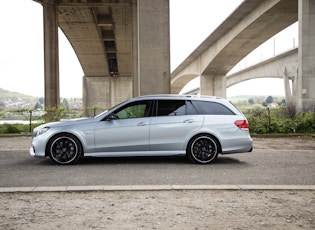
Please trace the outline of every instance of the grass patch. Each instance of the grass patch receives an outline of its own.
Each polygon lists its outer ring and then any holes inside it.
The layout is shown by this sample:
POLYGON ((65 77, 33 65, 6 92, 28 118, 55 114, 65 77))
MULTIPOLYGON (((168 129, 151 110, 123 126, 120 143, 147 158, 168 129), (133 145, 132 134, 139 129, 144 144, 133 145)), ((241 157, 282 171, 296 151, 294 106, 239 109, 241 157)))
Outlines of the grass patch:
POLYGON ((29 124, 0 124, 0 134, 16 134, 32 132, 34 128, 40 125, 41 124, 32 124, 31 128, 29 124))

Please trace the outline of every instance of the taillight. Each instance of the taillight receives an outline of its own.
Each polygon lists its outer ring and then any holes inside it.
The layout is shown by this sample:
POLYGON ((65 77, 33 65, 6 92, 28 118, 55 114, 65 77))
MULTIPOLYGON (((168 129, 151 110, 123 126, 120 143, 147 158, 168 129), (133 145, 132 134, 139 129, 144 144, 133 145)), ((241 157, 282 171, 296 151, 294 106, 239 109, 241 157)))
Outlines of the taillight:
POLYGON ((243 130, 249 130, 249 125, 247 120, 238 120, 233 123, 239 128, 243 130))

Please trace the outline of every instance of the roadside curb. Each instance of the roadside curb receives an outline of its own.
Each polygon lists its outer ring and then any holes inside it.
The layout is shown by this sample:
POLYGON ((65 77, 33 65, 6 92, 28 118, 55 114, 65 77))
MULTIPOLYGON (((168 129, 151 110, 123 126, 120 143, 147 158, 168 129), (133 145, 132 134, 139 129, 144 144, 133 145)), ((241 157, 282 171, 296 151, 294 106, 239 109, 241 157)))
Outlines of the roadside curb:
POLYGON ((105 191, 163 191, 186 190, 304 190, 315 191, 315 185, 144 185, 108 186, 104 186, 98 185, 100 186, 52 186, 30 187, 4 187, 0 188, 0 193, 11 193, 18 192, 22 193, 47 192, 82 192, 105 191))

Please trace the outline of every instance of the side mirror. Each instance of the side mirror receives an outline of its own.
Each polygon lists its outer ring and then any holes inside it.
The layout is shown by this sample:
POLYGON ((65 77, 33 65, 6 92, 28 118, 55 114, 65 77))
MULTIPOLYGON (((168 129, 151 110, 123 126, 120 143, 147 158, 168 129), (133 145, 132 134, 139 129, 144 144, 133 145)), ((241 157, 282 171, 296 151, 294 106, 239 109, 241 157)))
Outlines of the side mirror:
POLYGON ((105 120, 107 120, 107 121, 119 119, 119 118, 116 114, 112 113, 110 114, 107 116, 106 116, 105 120))

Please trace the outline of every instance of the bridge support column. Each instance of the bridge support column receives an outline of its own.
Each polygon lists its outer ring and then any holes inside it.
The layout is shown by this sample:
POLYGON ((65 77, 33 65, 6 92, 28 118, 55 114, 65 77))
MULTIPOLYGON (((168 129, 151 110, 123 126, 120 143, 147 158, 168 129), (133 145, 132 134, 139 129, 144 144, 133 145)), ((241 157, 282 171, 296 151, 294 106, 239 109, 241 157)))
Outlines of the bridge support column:
POLYGON ((315 104, 315 45, 314 47, 315 41, 315 0, 299 0, 299 11, 298 15, 299 23, 299 38, 298 61, 299 65, 298 70, 297 95, 297 112, 302 112, 313 111, 315 104))
POLYGON ((83 106, 86 110, 84 115, 89 117, 94 116, 105 110, 110 108, 115 105, 132 97, 132 77, 111 77, 95 76, 97 77, 89 76, 85 76, 83 79, 83 106))
POLYGON ((201 95, 205 95, 216 96, 226 98, 226 76, 217 76, 205 75, 201 75, 200 78, 200 93, 201 95))
POLYGON ((286 107, 287 112, 291 114, 295 114, 295 108, 296 106, 294 100, 295 95, 296 95, 294 87, 295 87, 295 77, 289 76, 288 75, 286 67, 284 69, 283 76, 285 93, 286 107), (293 88, 291 88, 290 83, 290 79, 292 82, 292 84, 291 84, 293 88))
POLYGON ((133 95, 136 96, 150 94, 166 94, 170 93, 170 49, 169 4, 169 0, 156 0, 152 1, 144 0, 137 0, 137 5, 133 5, 138 9, 133 11, 135 15, 133 17, 134 32, 133 37, 134 41, 133 43, 134 49, 133 62, 134 60, 133 69, 134 80, 133 95))
POLYGON ((58 42, 58 21, 57 0, 44 0, 43 3, 44 32, 44 71, 45 96, 45 108, 47 112, 46 121, 60 120, 59 119, 60 96, 59 87, 59 65, 58 42))

